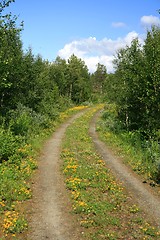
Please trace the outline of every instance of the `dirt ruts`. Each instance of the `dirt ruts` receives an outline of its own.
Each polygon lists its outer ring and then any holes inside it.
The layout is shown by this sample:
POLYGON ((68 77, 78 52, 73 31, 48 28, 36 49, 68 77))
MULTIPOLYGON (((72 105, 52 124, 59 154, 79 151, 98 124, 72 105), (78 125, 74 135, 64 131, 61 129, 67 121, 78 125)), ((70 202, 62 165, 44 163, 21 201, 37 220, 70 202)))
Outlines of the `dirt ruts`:
POLYGON ((101 141, 100 140, 97 133, 95 129, 96 122, 99 116, 100 112, 97 112, 93 118, 91 122, 89 132, 92 138, 97 150, 98 151, 105 161, 107 165, 112 171, 116 178, 120 180, 126 188, 130 195, 134 198, 135 202, 136 203, 140 206, 152 221, 160 228, 160 199, 155 195, 154 194, 149 187, 145 185, 139 177, 128 167, 124 164, 120 158, 115 157, 107 147, 106 144, 101 141))
MULTIPOLYGON (((33 186, 33 198, 30 202, 29 216, 30 215, 29 233, 26 240, 42 240, 46 239, 53 240, 78 240, 83 239, 82 235, 83 233, 81 227, 77 223, 74 216, 71 213, 71 202, 65 186, 64 180, 60 169, 61 163, 60 157, 61 147, 61 143, 66 129, 74 120, 82 115, 86 110, 79 113, 69 119, 66 123, 61 125, 47 142, 42 150, 41 156, 39 160, 38 169, 33 186)), ((115 175, 125 186, 128 191, 135 199, 135 203, 137 202, 144 210, 149 217, 160 227, 160 200, 155 196, 152 193, 133 172, 122 163, 121 160, 113 156, 104 143, 99 140, 98 135, 95 130, 95 124, 99 115, 99 111, 93 118, 90 124, 89 133, 92 138, 99 153, 106 162, 107 166, 112 170, 115 175)))
POLYGON ((33 186, 33 200, 31 201, 30 220, 30 229, 27 240, 42 240, 46 239, 55 240, 80 240, 81 236, 80 227, 76 225, 76 223, 71 213, 71 205, 69 197, 67 193, 61 172, 60 168, 61 164, 60 159, 60 152, 61 142, 66 129, 75 119, 82 115, 84 111, 79 113, 74 116, 64 124, 63 123, 60 127, 46 143, 42 151, 41 158, 40 156, 38 171, 34 180, 35 184, 33 186))

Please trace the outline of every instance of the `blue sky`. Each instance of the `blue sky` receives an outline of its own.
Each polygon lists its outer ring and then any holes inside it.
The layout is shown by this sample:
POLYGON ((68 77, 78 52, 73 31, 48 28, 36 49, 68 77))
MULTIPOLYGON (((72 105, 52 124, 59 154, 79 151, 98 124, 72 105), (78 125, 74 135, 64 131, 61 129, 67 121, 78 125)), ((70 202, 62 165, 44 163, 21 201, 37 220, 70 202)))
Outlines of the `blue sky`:
POLYGON ((113 70, 112 60, 115 53, 119 48, 129 44, 134 37, 138 37, 142 43, 147 29, 153 24, 160 24, 160 16, 157 11, 160 7, 160 0, 135 0, 131 1, 127 0, 16 0, 14 4, 13 2, 7 10, 10 11, 14 14, 19 15, 19 21, 24 20, 24 29, 22 33, 22 38, 24 49, 31 47, 34 54, 40 54, 45 59, 52 61, 59 55, 61 57, 67 59, 73 53, 85 61, 90 71, 94 71, 98 62, 106 65, 109 72, 113 70))

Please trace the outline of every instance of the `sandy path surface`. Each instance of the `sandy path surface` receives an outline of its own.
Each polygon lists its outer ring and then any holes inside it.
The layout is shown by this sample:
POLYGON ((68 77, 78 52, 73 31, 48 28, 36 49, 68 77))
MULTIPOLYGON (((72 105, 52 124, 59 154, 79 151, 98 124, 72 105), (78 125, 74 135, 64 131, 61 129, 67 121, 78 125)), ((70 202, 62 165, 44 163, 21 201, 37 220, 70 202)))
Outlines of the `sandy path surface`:
POLYGON ((80 116, 83 112, 77 114, 64 124, 60 126, 60 127, 46 143, 43 150, 40 158, 39 163, 38 171, 36 175, 35 183, 33 186, 33 199, 31 202, 31 208, 30 213, 31 217, 30 222, 30 227, 31 229, 27 239, 31 240, 41 240, 45 239, 56 240, 79 240, 81 234, 79 225, 78 227, 71 213, 71 204, 69 200, 63 179, 60 169, 61 164, 60 159, 60 150, 62 139, 66 129, 76 118, 80 116))
POLYGON ((113 173, 123 184, 126 188, 130 195, 135 199, 135 203, 137 202, 144 211, 153 222, 160 228, 160 199, 152 192, 150 188, 146 186, 138 176, 118 158, 115 157, 103 142, 99 140, 98 135, 95 130, 95 126, 97 119, 99 116, 99 112, 95 114, 95 115, 91 122, 89 131, 95 145, 98 151, 106 162, 107 166, 111 169, 113 173))

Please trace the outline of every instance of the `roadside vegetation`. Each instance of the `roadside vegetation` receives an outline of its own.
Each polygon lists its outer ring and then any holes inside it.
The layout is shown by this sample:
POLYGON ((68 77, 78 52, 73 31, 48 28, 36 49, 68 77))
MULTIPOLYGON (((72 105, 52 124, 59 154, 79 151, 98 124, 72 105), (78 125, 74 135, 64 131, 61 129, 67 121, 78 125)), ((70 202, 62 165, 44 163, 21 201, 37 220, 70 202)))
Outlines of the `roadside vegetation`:
POLYGON ((40 55, 34 56, 31 48, 24 52, 20 35, 23 28, 23 22, 17 27, 17 17, 12 15, 11 13, 7 14, 7 7, 14 1, 10 0, 0 1, 0 99, 0 195, 0 239, 15 239, 19 238, 23 239, 22 233, 26 230, 28 225, 23 206, 23 202, 31 198, 32 194, 30 180, 34 172, 38 166, 37 163, 38 152, 46 138, 50 136, 58 125, 66 120, 72 114, 84 108, 91 97, 90 93, 91 91, 90 76, 87 68, 82 60, 73 55, 68 62, 58 57, 54 63, 50 63, 46 60, 43 60, 40 55), (77 104, 82 105, 77 108, 77 104))
POLYGON ((55 130, 59 125, 65 121, 72 115, 81 110, 85 109, 88 106, 81 106, 83 105, 70 108, 65 111, 60 113, 59 117, 54 121, 50 122, 49 128, 41 128, 36 125, 33 126, 38 128, 39 132, 30 132, 30 134, 33 134, 32 137, 27 137, 25 138, 19 134, 15 136, 11 130, 4 130, 0 132, 1 145, 0 149, 2 158, 1 157, 0 170, 0 239, 19 239, 23 239, 23 233, 27 230, 28 226, 24 205, 24 201, 30 200, 32 196, 31 183, 31 178, 34 172, 38 168, 37 162, 38 154, 41 147, 43 143, 55 130))
POLYGON ((128 153, 131 153, 133 157, 130 163, 136 171, 142 172, 157 183, 160 183, 160 126, 159 122, 160 116, 160 46, 160 27, 153 26, 147 33, 146 38, 143 45, 139 43, 138 39, 134 39, 131 44, 131 45, 119 50, 114 60, 115 73, 108 76, 108 81, 106 80, 104 88, 105 88, 106 98, 111 105, 106 105, 108 106, 103 116, 103 130, 111 133, 115 136, 115 141, 120 141, 119 145, 122 145, 123 148, 128 148, 128 153))
POLYGON ((144 139, 138 131, 128 131, 121 127, 121 123, 117 119, 117 110, 115 104, 106 104, 102 117, 97 124, 97 130, 101 139, 119 156, 123 159, 124 163, 130 164, 129 165, 137 174, 141 175, 143 183, 148 183, 154 187, 158 187, 156 190, 159 195, 160 193, 159 189, 160 173, 160 149, 159 142, 155 140, 151 139, 144 139))
POLYGON ((82 239, 93 239, 97 240, 104 239, 110 239, 114 240, 119 239, 159 239, 160 234, 156 228, 149 223, 137 205, 127 195, 121 184, 117 182, 106 166, 104 161, 96 152, 91 138, 88 133, 89 123, 93 115, 98 109, 102 108, 102 105, 98 105, 97 107, 93 107, 84 115, 75 121, 67 130, 63 145, 61 156, 63 160, 63 171, 65 178, 66 186, 70 194, 72 203, 72 211, 77 217, 80 225, 83 229, 82 239))
MULTIPOLYGON (((40 55, 34 55, 31 48, 24 52, 21 37, 23 29, 23 22, 17 25, 17 17, 11 13, 7 14, 7 7, 15 0, 2 0, 0 6, 0 129, 0 239, 18 239, 27 228, 27 221, 25 217, 25 212, 22 206, 24 202, 32 197, 30 182, 31 177, 38 166, 37 161, 38 151, 41 147, 43 142, 56 128, 59 124, 63 122, 72 114, 88 106, 103 102, 106 106, 102 119, 97 127, 107 144, 113 143, 118 144, 118 148, 123 147, 123 153, 128 155, 133 169, 140 173, 145 174, 146 179, 153 180, 158 186, 160 179, 160 155, 159 142, 160 136, 159 129, 160 107, 159 103, 160 91, 160 28, 154 27, 148 31, 144 46, 140 45, 137 39, 133 40, 132 44, 119 51, 114 61, 115 74, 108 74, 105 66, 99 63, 95 72, 91 74, 84 61, 73 54, 68 60, 62 59, 58 56, 54 62, 45 61, 40 55)), ((96 178, 99 179, 100 189, 104 188, 104 182, 109 180, 108 185, 116 191, 107 190, 111 196, 118 194, 121 199, 122 194, 116 192, 121 190, 117 182, 114 188, 111 182, 108 170, 104 170, 104 164, 93 151, 86 150, 81 157, 88 160, 89 164, 86 168, 86 174, 89 173, 91 179, 86 178, 87 183, 79 182, 80 176, 76 176, 70 179, 83 190, 93 177, 93 182, 87 190, 92 195, 96 178), (97 166, 96 174, 94 167, 97 166)), ((98 233, 101 223, 104 229, 104 220, 95 219, 98 211, 102 213, 101 206, 93 203, 88 203, 90 214, 83 205, 85 201, 90 201, 89 198, 83 202, 83 198, 76 202, 78 195, 73 195, 75 199, 74 212, 83 210, 86 215, 86 220, 82 215, 81 224, 85 227, 94 229, 92 237, 96 240, 96 235, 103 237, 103 230, 98 233)), ((87 141, 91 147, 90 139, 81 133, 81 138, 78 143, 80 148, 82 143, 85 150, 87 141)), ((138 234, 156 237, 156 231, 149 227, 145 230, 153 233, 147 234, 138 228, 138 234)), ((119 227, 119 220, 112 216, 105 220, 107 224, 114 222, 115 228, 119 227)), ((65 174, 73 170, 77 173, 78 165, 70 164, 70 168, 66 166, 64 170, 65 174)), ((112 237, 112 226, 108 236, 113 240, 116 236, 112 237)), ((102 191, 98 190, 96 198, 98 199, 102 191)), ((67 186, 73 188, 71 183, 68 179, 67 186)), ((79 194, 77 190, 72 190, 73 194, 79 194)), ((80 152, 77 152, 74 158, 79 156, 80 152)), ((103 199, 107 197, 107 194, 103 194, 103 199)), ((82 175, 85 171, 82 165, 82 175)), ((109 203, 108 208, 113 208, 109 203)), ((62 155, 66 156, 64 151, 62 155)))

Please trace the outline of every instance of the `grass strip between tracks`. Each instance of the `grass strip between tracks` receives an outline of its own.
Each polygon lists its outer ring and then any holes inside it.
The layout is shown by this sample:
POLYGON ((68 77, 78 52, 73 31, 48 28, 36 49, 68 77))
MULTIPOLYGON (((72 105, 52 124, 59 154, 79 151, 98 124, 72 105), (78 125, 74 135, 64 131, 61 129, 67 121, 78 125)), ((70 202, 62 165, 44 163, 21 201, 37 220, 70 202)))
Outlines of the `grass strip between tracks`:
POLYGON ((88 132, 90 120, 96 111, 102 107, 102 105, 91 108, 91 109, 81 117, 74 121, 74 122, 67 130, 63 143, 61 157, 63 160, 63 171, 65 178, 66 186, 69 191, 71 197, 73 214, 74 212, 78 218, 79 223, 83 230, 82 232, 84 239, 95 239, 99 240, 104 239, 159 239, 159 233, 157 229, 148 222, 147 222, 143 213, 135 204, 131 198, 127 196, 125 190, 121 184, 121 183, 116 182, 109 169, 107 169, 104 161, 95 151, 92 140, 89 136, 88 132))

